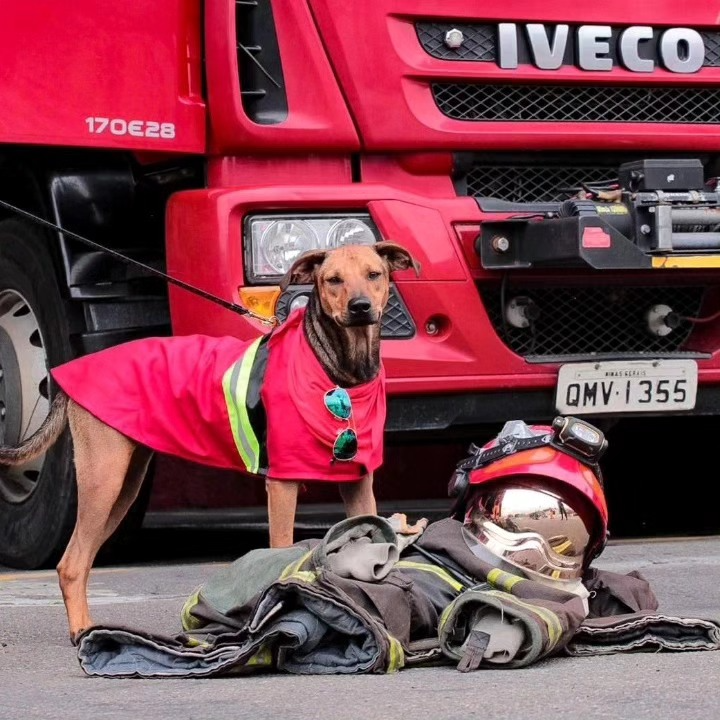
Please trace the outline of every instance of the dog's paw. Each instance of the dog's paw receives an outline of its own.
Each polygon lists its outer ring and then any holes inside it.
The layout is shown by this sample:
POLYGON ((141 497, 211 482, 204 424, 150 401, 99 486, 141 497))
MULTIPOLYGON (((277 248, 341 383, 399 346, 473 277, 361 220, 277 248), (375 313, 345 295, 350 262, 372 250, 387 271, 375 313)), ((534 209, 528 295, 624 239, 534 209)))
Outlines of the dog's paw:
POLYGON ((70 632, 70 641, 73 647, 77 647, 79 644, 83 636, 94 628, 91 624, 87 627, 81 629, 75 632, 70 632))

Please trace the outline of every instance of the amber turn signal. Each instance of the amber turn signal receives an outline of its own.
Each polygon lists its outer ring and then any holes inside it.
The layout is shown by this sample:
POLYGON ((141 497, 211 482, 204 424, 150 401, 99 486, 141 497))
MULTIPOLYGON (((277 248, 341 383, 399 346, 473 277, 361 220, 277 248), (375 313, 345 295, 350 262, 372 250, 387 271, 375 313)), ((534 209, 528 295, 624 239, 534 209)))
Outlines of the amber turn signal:
POLYGON ((242 305, 256 315, 270 319, 275 317, 275 308, 282 289, 278 286, 251 286, 239 288, 239 294, 242 305))

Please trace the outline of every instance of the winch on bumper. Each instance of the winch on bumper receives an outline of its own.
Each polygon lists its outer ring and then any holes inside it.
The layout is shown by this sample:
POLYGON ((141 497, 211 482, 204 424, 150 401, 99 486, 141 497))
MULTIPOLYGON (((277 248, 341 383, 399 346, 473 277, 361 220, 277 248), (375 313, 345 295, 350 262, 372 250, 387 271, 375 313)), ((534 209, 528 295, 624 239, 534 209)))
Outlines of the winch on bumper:
POLYGON ((500 221, 484 223, 476 247, 486 269, 585 267, 601 270, 611 270, 686 267, 720 267, 720 194, 708 188, 703 176, 703 166, 699 160, 649 160, 621 165, 618 185, 581 187, 577 198, 558 203, 537 203, 523 207, 480 197, 477 201, 484 212, 519 211, 518 216, 500 221))

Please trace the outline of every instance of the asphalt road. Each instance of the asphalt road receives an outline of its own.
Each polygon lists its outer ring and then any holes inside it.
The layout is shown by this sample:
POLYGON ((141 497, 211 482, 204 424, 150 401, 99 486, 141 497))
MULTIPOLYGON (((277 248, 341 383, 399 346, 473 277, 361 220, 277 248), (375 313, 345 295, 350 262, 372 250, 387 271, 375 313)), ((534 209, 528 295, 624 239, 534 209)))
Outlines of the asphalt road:
MULTIPOLYGON (((320 720, 414 718, 440 720, 483 718, 538 720, 627 718, 633 720, 669 718, 676 720, 717 717, 720 700, 720 652, 642 653, 583 658, 557 657, 521 670, 484 670, 463 675, 451 667, 405 669, 394 675, 337 677, 270 675, 221 679, 183 680, 114 680, 84 677, 66 635, 65 615, 53 571, 19 572, 0 568, 0 674, 3 688, 0 715, 1 720, 147 718, 155 720, 270 718, 320 720)), ((166 561, 159 556, 153 563, 98 567, 91 575, 90 600, 97 621, 172 635, 180 630, 179 611, 187 596, 223 563, 166 561)), ((651 583, 664 613, 691 617, 720 617, 720 537, 611 543, 595 565, 622 573, 638 568, 651 583)), ((155 544, 161 531, 144 535, 146 547, 155 544)), ((238 549, 247 541, 235 534, 238 549)))

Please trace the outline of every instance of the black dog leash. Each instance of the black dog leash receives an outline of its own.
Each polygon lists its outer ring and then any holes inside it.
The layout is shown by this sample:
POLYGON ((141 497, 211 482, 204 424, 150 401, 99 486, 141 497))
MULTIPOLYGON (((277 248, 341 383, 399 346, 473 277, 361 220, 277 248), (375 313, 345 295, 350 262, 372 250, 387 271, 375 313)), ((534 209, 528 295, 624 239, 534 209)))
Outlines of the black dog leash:
POLYGON ((29 219, 36 224, 44 226, 60 232, 95 249, 106 253, 127 264, 140 268, 150 274, 161 278, 168 282, 203 298, 215 303, 228 310, 251 317, 267 325, 273 326, 277 324, 277 317, 269 318, 259 315, 244 307, 218 297, 181 280, 174 278, 166 273, 91 240, 83 236, 63 228, 54 223, 23 209, 4 201, 0 199, 0 206, 29 219))

